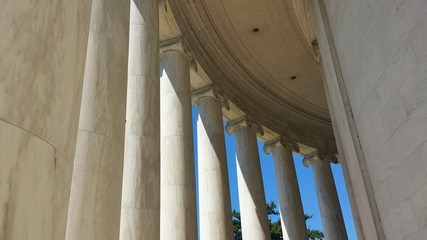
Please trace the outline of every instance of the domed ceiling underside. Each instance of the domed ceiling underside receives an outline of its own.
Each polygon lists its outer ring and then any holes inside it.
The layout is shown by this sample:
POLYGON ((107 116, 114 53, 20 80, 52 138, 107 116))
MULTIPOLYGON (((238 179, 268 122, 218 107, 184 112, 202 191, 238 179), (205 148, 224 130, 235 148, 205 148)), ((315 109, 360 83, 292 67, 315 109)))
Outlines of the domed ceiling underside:
POLYGON ((288 137, 295 141, 323 150, 335 151, 335 143, 325 97, 320 69, 316 55, 315 37, 309 9, 308 1, 294 0, 189 0, 170 1, 170 5, 184 37, 184 41, 213 82, 240 108, 257 121, 280 134, 288 137))

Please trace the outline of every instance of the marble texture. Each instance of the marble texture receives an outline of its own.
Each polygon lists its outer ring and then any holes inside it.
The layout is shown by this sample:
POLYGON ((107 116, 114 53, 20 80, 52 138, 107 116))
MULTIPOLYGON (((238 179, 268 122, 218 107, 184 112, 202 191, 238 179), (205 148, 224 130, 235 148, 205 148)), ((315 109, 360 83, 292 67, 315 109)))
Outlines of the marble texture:
POLYGON ((365 235, 362 225, 361 220, 359 213, 358 204, 355 197, 353 185, 350 174, 348 168, 348 164, 346 159, 342 141, 341 142, 339 130, 336 120, 334 110, 331 105, 331 98, 329 95, 329 89, 325 83, 325 90, 330 112, 332 124, 334 129, 334 133, 336 141, 340 162, 342 165, 342 169, 347 191, 348 196, 352 213, 353 221, 356 231, 358 239, 363 239, 365 235))
POLYGON ((348 239, 344 221, 335 184, 330 165, 331 163, 331 159, 335 159, 333 155, 326 154, 315 152, 308 156, 304 157, 303 162, 307 168, 310 164, 312 167, 320 212, 321 214, 323 231, 326 239, 331 240, 343 240, 348 239))
POLYGON ((64 238, 66 223, 67 209, 71 179, 72 168, 67 160, 59 151, 36 136, 27 132, 11 126, 7 123, 0 121, 0 139, 7 139, 4 144, 0 144, 0 151, 2 154, 0 182, 0 202, 2 205, 0 219, 1 226, 0 235, 0 239, 35 239, 39 240, 46 239, 52 240, 64 238), (11 161, 8 165, 4 161, 18 159, 19 162, 11 161), (26 144, 18 145, 19 141, 26 144))
POLYGON ((265 144, 264 149, 266 153, 272 153, 273 157, 276 182, 278 194, 280 212, 282 220, 285 226, 283 233, 284 239, 296 239, 304 240, 308 238, 307 230, 303 208, 300 193, 292 152, 294 150, 298 152, 300 147, 296 144, 289 142, 284 139, 277 139, 265 144))
POLYGON ((197 123, 198 159, 198 177, 199 199, 199 214, 200 236, 200 240, 222 240, 233 239, 232 215, 227 162, 222 113, 222 105, 220 100, 213 93, 209 96, 203 96, 196 101, 198 113, 197 123))
POLYGON ((160 65, 160 123, 161 133, 160 137, 161 169, 161 198, 160 205, 161 209, 160 218, 160 240, 197 240, 197 234, 195 174, 193 148, 191 97, 189 58, 185 53, 174 49, 170 49, 161 54, 160 65))
POLYGON ((234 132, 235 142, 237 173, 239 200, 241 217, 242 233, 243 239, 248 240, 267 240, 271 239, 268 219, 267 216, 266 202, 263 183, 256 135, 261 126, 257 125, 246 118, 228 122, 226 128, 228 133, 234 132))
POLYGON ((15 240, 27 239, 42 240, 64 239, 73 161, 77 133, 79 106, 80 101, 89 27, 91 1, 21 1, 3 0, 0 6, 0 125, 0 239, 15 240))
MULTIPOLYGON (((378 1, 370 0, 357 2, 346 0, 342 1, 314 1, 323 4, 322 11, 317 10, 318 36, 328 88, 345 156, 364 233, 366 239, 406 239, 426 230, 427 226, 416 221, 412 221, 412 213, 405 207, 405 201, 420 193, 427 184, 427 172, 420 169, 419 159, 413 156, 427 140, 426 80, 427 64, 427 44, 426 40, 427 26, 427 4, 426 0, 398 1, 378 1), (403 227, 395 227, 400 223, 403 227)), ((414 212, 423 212, 427 210, 427 206, 420 206, 414 212)))
POLYGON ((125 142, 125 153, 123 177, 122 204, 120 227, 120 240, 145 240, 159 239, 160 235, 160 107, 159 62, 159 22, 158 1, 148 0, 132 0, 130 10, 130 31, 127 104, 125 142))
POLYGON ((77 240, 84 239, 99 240, 118 239, 119 235, 122 176, 123 172, 123 162, 126 100, 129 18, 129 1, 94 0, 92 7, 91 21, 81 106, 80 118, 70 199, 66 236, 66 240, 77 240))
MULTIPOLYGON (((364 134, 360 133, 355 124, 354 113, 349 101, 340 63, 339 62, 332 35, 333 22, 329 22, 326 13, 324 1, 314 1, 316 20, 316 27, 324 72, 324 82, 325 90, 328 91, 329 103, 332 110, 334 120, 336 124, 334 131, 339 134, 342 150, 340 154, 345 156, 346 165, 357 205, 357 209, 365 239, 381 240, 385 239, 383 228, 373 190, 369 172, 366 165, 366 160, 373 151, 362 147, 360 139, 364 134)), ((370 101, 369 108, 375 109, 379 102, 376 98, 367 97, 370 101)), ((376 112, 372 112, 371 114, 362 116, 372 122, 375 118, 376 112)), ((370 36, 376 35, 376 31, 371 31, 370 36)), ((359 69, 355 76, 364 71, 359 69)), ((362 62, 355 62, 354 65, 360 65, 362 62)), ((362 53, 362 51, 356 51, 355 55, 362 53)), ((375 29, 377 32, 381 29, 375 29)), ((368 50, 373 52, 373 49, 368 50)), ((359 93, 364 93, 364 90, 359 93)))

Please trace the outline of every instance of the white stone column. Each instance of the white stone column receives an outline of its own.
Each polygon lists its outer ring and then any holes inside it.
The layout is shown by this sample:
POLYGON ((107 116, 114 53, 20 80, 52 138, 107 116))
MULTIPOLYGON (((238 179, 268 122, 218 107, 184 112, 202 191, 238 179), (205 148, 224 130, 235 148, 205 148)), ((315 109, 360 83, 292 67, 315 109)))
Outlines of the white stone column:
POLYGON ((233 234, 231 204, 228 171, 222 113, 222 104, 227 104, 226 100, 212 85, 193 92, 193 102, 197 104, 198 114, 197 124, 198 144, 198 173, 199 203, 200 239, 205 240, 228 240, 233 238, 233 234))
POLYGON ((306 224, 300 193, 292 152, 293 150, 299 153, 299 146, 295 143, 289 141, 282 137, 277 139, 276 139, 269 142, 264 145, 264 151, 268 153, 272 152, 274 163, 276 182, 279 199, 280 212, 286 229, 282 232, 287 233, 287 238, 283 233, 284 239, 297 239, 306 240, 308 237, 306 224))
POLYGON ((303 159, 303 164, 307 167, 311 165, 313 170, 314 177, 319 206, 321 214, 323 230, 326 239, 331 240, 343 240, 347 239, 347 235, 337 192, 330 165, 330 163, 337 163, 337 159, 335 155, 315 151, 315 152, 307 156, 303 159))
POLYGON ((125 146, 121 218, 120 225, 120 240, 151 240, 160 238, 160 116, 159 61, 159 13, 157 0, 131 0, 130 15, 130 34, 127 101, 125 146))
POLYGON ((262 127, 254 122, 248 117, 237 119, 227 123, 226 130, 228 134, 234 133, 235 137, 238 186, 240 208, 243 240, 267 240, 271 239, 263 183, 258 149, 256 136, 257 132, 263 133, 262 127))
POLYGON ((123 166, 124 142, 127 78, 129 22, 129 1, 103 0, 93 0, 89 39, 83 88, 79 126, 71 192, 68 219, 66 239, 71 240, 89 239, 94 240, 117 240, 119 236, 120 215, 123 166))
POLYGON ((160 101, 161 131, 161 215, 160 219, 161 225, 160 240, 197 240, 197 234, 196 198, 195 183, 195 174, 193 154, 192 118, 191 103, 191 94, 189 57, 180 49, 172 48, 162 53, 160 63, 160 101))
POLYGON ((0 6, 0 140, 0 239, 5 240, 51 240, 64 239, 66 226, 68 205, 80 107, 81 94, 89 28, 91 0, 22 1, 2 0, 0 6))

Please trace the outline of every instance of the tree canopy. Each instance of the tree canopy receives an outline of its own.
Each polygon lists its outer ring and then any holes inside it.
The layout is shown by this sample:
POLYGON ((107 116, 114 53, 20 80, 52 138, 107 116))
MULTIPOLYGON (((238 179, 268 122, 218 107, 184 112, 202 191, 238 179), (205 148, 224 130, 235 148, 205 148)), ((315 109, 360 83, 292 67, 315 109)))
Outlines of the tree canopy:
MULTIPOLYGON (((277 221, 272 221, 272 216, 278 216, 281 214, 277 211, 277 207, 276 202, 272 201, 266 204, 268 216, 269 216, 269 221, 271 237, 272 240, 283 240, 281 221, 279 216, 277 221)), ((243 240, 242 236, 241 221, 240 212, 233 209, 232 218, 234 234, 234 240, 243 240)), ((308 239, 313 240, 324 240, 324 235, 322 231, 308 228, 307 231, 308 235, 308 239)), ((305 214, 305 221, 313 217, 312 215, 305 214)))

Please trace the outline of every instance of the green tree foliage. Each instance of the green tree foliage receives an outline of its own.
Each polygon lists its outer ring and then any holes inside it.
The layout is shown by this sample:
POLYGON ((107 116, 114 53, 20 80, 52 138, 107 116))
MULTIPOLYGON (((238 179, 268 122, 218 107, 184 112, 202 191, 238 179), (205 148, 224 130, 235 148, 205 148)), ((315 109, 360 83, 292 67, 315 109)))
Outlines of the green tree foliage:
POLYGON ((233 210, 232 215, 233 228, 234 234, 234 239, 237 240, 242 240, 241 222, 240 213, 239 211, 233 210))
POLYGON ((277 222, 273 222, 270 216, 278 216, 281 214, 276 210, 277 206, 274 201, 270 201, 272 202, 267 203, 267 213, 269 217, 269 221, 271 237, 272 240, 278 240, 283 239, 282 232, 281 222, 280 217, 277 222))
MULTIPOLYGON (((281 222, 280 218, 276 221, 272 221, 272 216, 278 216, 281 214, 276 210, 277 206, 274 201, 272 201, 266 204, 268 216, 269 216, 269 221, 271 236, 272 240, 283 240, 281 222)), ((233 210, 233 220, 234 240, 242 240, 242 234, 241 223, 240 212, 233 210)), ((324 236, 322 231, 308 228, 307 231, 308 235, 308 239, 313 240, 323 240, 324 236)), ((314 216, 305 214, 305 220, 311 219, 314 216)))

